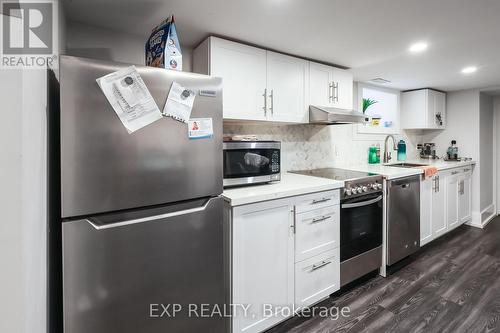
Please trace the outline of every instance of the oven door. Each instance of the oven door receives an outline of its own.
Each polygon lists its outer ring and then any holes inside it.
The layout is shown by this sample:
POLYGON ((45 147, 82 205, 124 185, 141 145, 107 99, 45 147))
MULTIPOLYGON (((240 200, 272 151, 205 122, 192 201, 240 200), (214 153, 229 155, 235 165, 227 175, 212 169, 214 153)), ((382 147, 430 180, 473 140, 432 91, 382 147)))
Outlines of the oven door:
POLYGON ((349 199, 345 199, 341 201, 340 230, 340 245, 340 262, 344 261, 382 245, 383 203, 383 194, 380 192, 349 199))
POLYGON ((280 180, 280 142, 229 142, 224 144, 223 161, 224 169, 224 186, 232 186, 273 181, 280 180))

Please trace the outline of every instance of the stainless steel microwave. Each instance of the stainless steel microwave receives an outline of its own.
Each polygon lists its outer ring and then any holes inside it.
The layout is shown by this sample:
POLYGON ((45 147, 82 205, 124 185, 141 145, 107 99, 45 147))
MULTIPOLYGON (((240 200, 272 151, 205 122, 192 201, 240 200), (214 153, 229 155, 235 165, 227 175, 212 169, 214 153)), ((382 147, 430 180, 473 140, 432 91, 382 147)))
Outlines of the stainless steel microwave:
POLYGON ((238 186, 279 181, 281 178, 281 166, 280 162, 281 156, 281 143, 278 141, 225 141, 223 145, 224 180, 223 181, 224 187, 238 186))

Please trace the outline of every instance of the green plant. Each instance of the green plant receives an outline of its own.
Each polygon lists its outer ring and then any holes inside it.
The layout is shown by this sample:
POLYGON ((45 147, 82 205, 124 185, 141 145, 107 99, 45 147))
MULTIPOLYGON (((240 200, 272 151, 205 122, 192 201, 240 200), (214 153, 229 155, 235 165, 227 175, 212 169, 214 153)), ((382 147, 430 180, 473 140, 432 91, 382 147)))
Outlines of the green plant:
POLYGON ((363 98, 363 115, 369 107, 374 104, 378 103, 378 101, 368 98, 363 98))

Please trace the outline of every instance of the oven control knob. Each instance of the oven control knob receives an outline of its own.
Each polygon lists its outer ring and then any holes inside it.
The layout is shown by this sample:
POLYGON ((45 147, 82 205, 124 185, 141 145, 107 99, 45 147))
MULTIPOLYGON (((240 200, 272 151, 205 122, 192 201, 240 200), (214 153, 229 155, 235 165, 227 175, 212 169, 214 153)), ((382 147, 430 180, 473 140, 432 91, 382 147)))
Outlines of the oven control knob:
POLYGON ((382 190, 383 186, 382 184, 378 184, 377 186, 379 190, 382 190))
POLYGON ((357 187, 357 193, 362 193, 363 190, 362 187, 357 187))
POLYGON ((346 194, 344 195, 350 196, 352 193, 352 191, 349 187, 348 189, 345 189, 344 193, 346 194))
POLYGON ((363 192, 367 192, 368 191, 368 187, 367 186, 363 186, 362 188, 363 192))

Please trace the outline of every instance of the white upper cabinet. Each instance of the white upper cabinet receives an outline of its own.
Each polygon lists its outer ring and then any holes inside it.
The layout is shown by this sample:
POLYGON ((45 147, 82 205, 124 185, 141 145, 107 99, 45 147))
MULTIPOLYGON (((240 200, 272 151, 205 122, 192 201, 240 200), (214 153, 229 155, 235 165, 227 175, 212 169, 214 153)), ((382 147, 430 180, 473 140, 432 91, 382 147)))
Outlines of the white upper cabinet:
POLYGON ((429 89, 421 89, 402 93, 401 121, 403 129, 444 129, 446 125, 446 95, 445 93, 429 89))
POLYGON ((223 78, 223 119, 251 120, 267 120, 266 95, 266 51, 261 49, 217 38, 211 37, 201 44, 194 52, 194 68, 195 72, 221 77, 223 78))
POLYGON ((309 122, 308 109, 309 61, 276 53, 234 42, 214 37, 210 37, 194 50, 193 59, 194 72, 216 76, 223 78, 223 118, 227 120, 239 120, 270 121, 290 123, 305 123, 309 122))
POLYGON ((269 100, 268 103, 268 117, 274 121, 299 123, 308 122, 308 111, 307 84, 309 81, 309 65, 308 61, 268 51, 267 54, 267 91, 269 100))
POLYGON ((341 69, 312 62, 310 62, 310 82, 309 86, 310 100, 310 104, 319 106, 334 107, 344 109, 353 109, 353 75, 349 72, 341 69))

